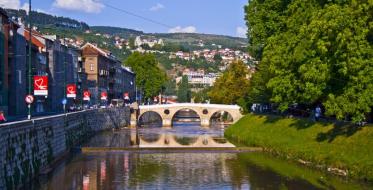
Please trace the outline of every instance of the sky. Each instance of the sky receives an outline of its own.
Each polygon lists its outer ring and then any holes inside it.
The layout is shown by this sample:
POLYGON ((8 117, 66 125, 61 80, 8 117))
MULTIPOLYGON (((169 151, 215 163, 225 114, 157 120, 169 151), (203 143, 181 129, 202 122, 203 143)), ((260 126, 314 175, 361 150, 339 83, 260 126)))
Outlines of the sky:
MULTIPOLYGON (((149 33, 185 32, 198 33, 217 34, 241 37, 245 37, 246 29, 244 18, 244 6, 249 0, 32 0, 32 9, 35 10, 59 16, 64 16, 85 22, 92 26, 114 26, 139 30, 149 33), (134 14, 138 16, 130 15, 134 14)), ((28 0, 0 0, 1 7, 17 9, 25 9, 28 5, 28 0)))

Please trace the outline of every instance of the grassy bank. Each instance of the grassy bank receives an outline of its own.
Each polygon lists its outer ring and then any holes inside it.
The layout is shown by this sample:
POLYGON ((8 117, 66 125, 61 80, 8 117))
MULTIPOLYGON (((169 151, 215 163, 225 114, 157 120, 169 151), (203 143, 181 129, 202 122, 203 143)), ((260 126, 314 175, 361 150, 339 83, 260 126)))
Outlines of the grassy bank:
POLYGON ((306 119, 289 119, 277 116, 271 116, 255 115, 249 114, 244 117, 225 131, 225 136, 234 143, 249 146, 258 146, 266 149, 285 158, 292 159, 298 161, 301 159, 303 163, 307 163, 313 166, 331 170, 340 173, 347 171, 347 175, 354 178, 373 181, 373 126, 358 127, 347 124, 319 123, 312 122, 306 119))

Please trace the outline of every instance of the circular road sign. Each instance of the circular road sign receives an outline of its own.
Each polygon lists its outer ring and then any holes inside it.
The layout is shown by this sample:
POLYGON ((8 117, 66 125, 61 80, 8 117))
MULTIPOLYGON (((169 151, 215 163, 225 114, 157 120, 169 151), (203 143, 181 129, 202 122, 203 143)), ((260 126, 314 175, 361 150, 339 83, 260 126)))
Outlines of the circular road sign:
POLYGON ((64 98, 61 103, 64 105, 68 104, 67 103, 67 100, 68 99, 64 98))
POLYGON ((34 100, 34 96, 30 95, 27 95, 25 98, 26 103, 28 104, 32 104, 34 100))

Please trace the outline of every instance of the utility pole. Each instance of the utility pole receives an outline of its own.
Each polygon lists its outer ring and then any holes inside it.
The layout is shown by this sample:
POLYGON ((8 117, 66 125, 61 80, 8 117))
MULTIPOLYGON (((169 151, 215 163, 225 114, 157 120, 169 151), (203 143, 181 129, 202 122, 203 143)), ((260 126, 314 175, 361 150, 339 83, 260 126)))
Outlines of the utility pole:
MULTIPOLYGON (((32 91, 32 62, 31 64, 32 57, 31 56, 32 52, 32 27, 31 10, 31 0, 29 0, 29 9, 28 13, 29 23, 29 50, 28 73, 28 83, 29 87, 28 90, 28 94, 31 95, 32 91)), ((28 118, 30 121, 31 117, 31 104, 32 103, 28 104, 28 118)))

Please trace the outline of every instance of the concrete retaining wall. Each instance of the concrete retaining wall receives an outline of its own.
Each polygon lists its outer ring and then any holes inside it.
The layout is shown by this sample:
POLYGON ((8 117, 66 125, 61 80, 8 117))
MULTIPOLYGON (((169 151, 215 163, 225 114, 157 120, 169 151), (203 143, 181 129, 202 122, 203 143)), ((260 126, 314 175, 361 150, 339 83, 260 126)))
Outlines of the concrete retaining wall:
POLYGON ((128 125, 130 120, 130 112, 128 108, 113 108, 107 109, 90 110, 47 117, 42 118, 29 121, 23 121, 0 125, 0 189, 16 189, 24 183, 30 180, 41 171, 49 166, 55 161, 68 152, 72 147, 77 145, 97 132, 116 127, 122 127, 128 125))

